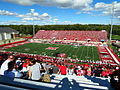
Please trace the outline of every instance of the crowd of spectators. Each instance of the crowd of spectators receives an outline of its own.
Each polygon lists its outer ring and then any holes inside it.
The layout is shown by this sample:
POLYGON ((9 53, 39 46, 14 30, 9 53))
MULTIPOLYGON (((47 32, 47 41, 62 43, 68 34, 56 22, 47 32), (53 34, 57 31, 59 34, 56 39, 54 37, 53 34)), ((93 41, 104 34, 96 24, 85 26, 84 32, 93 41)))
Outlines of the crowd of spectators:
POLYGON ((50 39, 65 40, 73 40, 78 41, 76 40, 81 41, 87 41, 85 40, 90 39, 92 41, 96 42, 100 42, 102 40, 106 41, 107 39, 107 32, 105 30, 99 31, 66 31, 60 30, 62 31, 50 30, 45 31, 47 30, 39 30, 33 37, 33 38, 38 39, 50 39))
POLYGON ((5 77, 18 78, 29 79, 37 81, 40 81, 41 77, 45 74, 49 74, 50 75, 54 74, 67 75, 74 75, 79 76, 86 75, 90 76, 103 77, 108 78, 110 77, 111 86, 114 88, 118 85, 120 86, 120 71, 119 66, 104 65, 96 64, 80 64, 82 65, 74 64, 67 64, 63 62, 59 63, 48 62, 44 62, 35 58, 29 58, 17 57, 13 55, 6 55, 8 54, 4 55, 6 54, 0 56, 0 75, 7 76, 5 77))

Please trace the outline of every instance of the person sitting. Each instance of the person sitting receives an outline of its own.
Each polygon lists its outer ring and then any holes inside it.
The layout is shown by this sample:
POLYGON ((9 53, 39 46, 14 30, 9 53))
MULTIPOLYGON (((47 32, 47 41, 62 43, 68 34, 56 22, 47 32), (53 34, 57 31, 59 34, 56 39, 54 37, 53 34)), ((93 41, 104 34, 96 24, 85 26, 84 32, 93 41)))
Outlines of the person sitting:
POLYGON ((111 77, 110 81, 111 87, 115 88, 115 90, 119 90, 120 88, 120 68, 119 67, 112 73, 114 74, 110 75, 111 77))
POLYGON ((13 72, 12 71, 14 67, 14 65, 15 65, 13 61, 12 61, 8 63, 8 69, 4 71, 4 75, 3 73, 4 76, 14 78, 15 77, 15 73, 13 72))
POLYGON ((68 71, 68 75, 73 75, 74 71, 74 67, 71 65, 70 67, 69 65, 68 71))
POLYGON ((8 70, 8 64, 10 61, 14 61, 14 56, 13 55, 9 55, 7 60, 2 63, 0 70, 0 75, 4 75, 4 71, 7 70, 8 70))
POLYGON ((0 68, 2 64, 4 61, 5 61, 1 55, 0 57, 0 68))
POLYGON ((54 64, 53 69, 53 74, 58 74, 59 70, 59 66, 58 68, 57 64, 54 64))
POLYGON ((18 65, 15 65, 12 71, 15 75, 16 78, 20 78, 24 75, 19 71, 18 67, 19 69, 18 65))
POLYGON ((41 65, 36 62, 36 60, 32 61, 32 66, 30 67, 28 72, 29 78, 30 79, 37 81, 40 80, 40 79, 42 75, 40 71, 41 69, 41 65))
POLYGON ((76 69, 77 73, 77 76, 82 76, 83 75, 83 71, 81 67, 79 65, 77 71, 76 69))
POLYGON ((67 68, 63 63, 60 67, 60 69, 59 73, 62 75, 66 75, 67 73, 67 68))
POLYGON ((105 67, 101 74, 102 77, 106 77, 106 79, 109 75, 109 74, 106 68, 105 67))

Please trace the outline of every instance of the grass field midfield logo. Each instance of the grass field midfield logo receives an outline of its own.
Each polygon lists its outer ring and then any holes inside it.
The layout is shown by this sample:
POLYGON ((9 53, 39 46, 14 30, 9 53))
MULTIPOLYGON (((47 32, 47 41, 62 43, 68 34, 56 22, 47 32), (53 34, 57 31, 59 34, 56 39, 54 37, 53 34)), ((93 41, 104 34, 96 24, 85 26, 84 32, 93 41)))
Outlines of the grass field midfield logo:
POLYGON ((51 50, 55 50, 59 48, 60 47, 49 47, 45 49, 51 50))

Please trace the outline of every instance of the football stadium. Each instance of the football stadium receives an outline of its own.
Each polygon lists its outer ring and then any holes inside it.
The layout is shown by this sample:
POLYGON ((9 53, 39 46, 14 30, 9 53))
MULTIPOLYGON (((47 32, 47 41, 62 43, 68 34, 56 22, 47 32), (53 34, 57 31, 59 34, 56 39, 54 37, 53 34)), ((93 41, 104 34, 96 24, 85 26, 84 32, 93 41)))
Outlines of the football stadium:
MULTIPOLYGON (((18 57, 25 60, 23 61, 26 62, 26 61, 35 59, 41 62, 47 63, 58 64, 70 65, 76 66, 75 67, 80 65, 82 67, 88 67, 88 65, 92 66, 93 65, 97 66, 101 65, 102 67, 106 66, 110 66, 115 67, 119 65, 120 60, 119 58, 113 51, 109 46, 107 43, 108 43, 108 39, 107 37, 108 33, 104 30, 98 31, 77 31, 53 30, 48 30, 50 31, 44 30, 38 30, 38 32, 32 37, 31 38, 25 37, 25 39, 14 42, 9 43, 0 45, 1 47, 1 55, 8 54, 15 54, 13 55, 17 58, 18 57)), ((103 89, 107 89, 106 87, 102 87, 100 86, 96 88, 103 89)), ((60 77, 64 79, 64 77, 57 75, 56 74, 56 78, 60 77)), ((32 85, 33 86, 29 88, 31 89, 35 88, 37 87, 32 85)), ((15 80, 20 83, 22 82, 18 79, 15 80)), ((26 85, 21 84, 26 88, 28 88, 26 85)), ((84 75, 80 75, 82 79, 84 79, 82 76, 84 75)), ((68 78, 70 76, 68 74, 67 76, 68 78)), ((16 85, 10 83, 10 85, 16 85)), ((42 87, 42 89, 45 89, 45 87, 42 87)), ((73 78, 73 75, 70 77, 73 78)), ((105 83, 109 83, 107 82, 102 82, 105 83)), ((31 84, 29 83, 27 82, 27 84, 31 84)), ((18 86, 21 87, 21 85, 18 86)), ((40 87, 41 89, 41 84, 40 87)), ((78 89, 80 88, 75 88, 78 89)))
POLYGON ((114 64, 119 64, 119 58, 115 56, 112 57, 113 53, 110 49, 107 44, 107 33, 105 30, 97 31, 58 31, 50 30, 52 31, 39 30, 33 37, 33 38, 26 40, 28 41, 23 41, 22 44, 18 42, 14 44, 10 45, 5 45, 4 47, 4 51, 9 52, 24 54, 27 54, 35 57, 42 56, 42 57, 46 56, 50 58, 67 59, 73 60, 77 60, 79 64, 80 61, 84 61, 88 63, 91 62, 89 63, 95 62, 93 63, 114 64))
POLYGON ((7 90, 68 90, 120 90, 120 0, 58 0, 0 0, 0 54, 0 89, 7 90))

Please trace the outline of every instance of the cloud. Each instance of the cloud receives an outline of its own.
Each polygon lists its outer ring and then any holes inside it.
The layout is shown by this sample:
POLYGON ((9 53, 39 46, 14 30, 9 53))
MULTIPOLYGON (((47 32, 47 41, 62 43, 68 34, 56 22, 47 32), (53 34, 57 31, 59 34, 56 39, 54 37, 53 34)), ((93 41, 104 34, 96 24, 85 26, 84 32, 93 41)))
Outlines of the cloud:
POLYGON ((62 22, 62 24, 73 24, 73 22, 71 21, 66 21, 62 22))
MULTIPOLYGON (((78 12, 75 14, 81 14, 81 13, 93 15, 93 16, 95 15, 91 14, 91 12, 93 13, 94 11, 98 11, 105 15, 110 15, 111 13, 111 9, 112 5, 111 3, 107 4, 108 3, 101 2, 95 3, 93 6, 93 1, 95 0, 3 0, 5 1, 17 4, 24 5, 32 5, 36 4, 44 6, 52 6, 60 8, 65 8, 78 9, 78 12)), ((115 11, 115 15, 116 17, 120 16, 120 3, 115 1, 114 3, 113 1, 115 8, 114 6, 115 10, 113 11, 115 11)), ((38 16, 40 15, 36 12, 34 11, 36 10, 32 9, 31 10, 32 15, 37 16, 38 16)), ((45 15, 44 13, 43 16, 45 15)), ((46 15, 47 17, 47 14, 46 15)))
MULTIPOLYGON (((73 9, 77 9, 79 11, 75 14, 88 14, 92 16, 105 16, 113 14, 111 12, 111 10, 113 5, 112 4, 114 3, 114 15, 115 17, 120 19, 120 2, 113 1, 115 2, 112 3, 110 3, 98 2, 94 4, 93 3, 94 0, 2 0, 4 1, 13 3, 21 5, 33 5, 35 4, 45 6, 51 6, 64 9, 67 8, 73 9), (97 15, 96 13, 97 11, 97 15)), ((36 9, 30 9, 30 12, 25 14, 20 14, 8 11, 2 10, 0 10, 0 15, 4 15, 13 16, 20 18, 21 18, 21 20, 31 21, 35 20, 38 21, 42 21, 46 22, 48 21, 54 23, 58 23, 60 22, 59 19, 56 18, 56 20, 51 16, 47 13, 45 13, 39 14, 39 13, 34 10, 36 9)))
POLYGON ((114 14, 115 17, 119 17, 120 15, 120 2, 116 2, 116 1, 110 4, 107 4, 102 2, 98 3, 95 4, 94 10, 99 11, 100 11, 105 15, 110 15, 114 14), (112 12, 112 10, 113 10, 113 11, 112 12))
POLYGON ((16 16, 17 14, 18 13, 14 13, 9 11, 4 10, 0 10, 0 15, 4 15, 11 16, 16 16))
POLYGON ((31 5, 35 4, 47 6, 55 6, 61 8, 66 8, 79 9, 83 9, 88 8, 86 9, 90 8, 90 4, 94 1, 92 0, 3 0, 5 1, 18 4, 23 5, 31 5))
POLYGON ((35 12, 35 9, 30 9, 30 12, 25 14, 20 14, 8 11, 4 10, 0 10, 0 15, 10 16, 14 16, 22 19, 23 20, 41 20, 50 19, 51 16, 47 13, 40 14, 37 12, 35 12))
MULTIPOLYGON (((109 15, 111 14, 111 10, 112 4, 107 4, 103 2, 101 2, 95 3, 93 6, 93 1, 95 0, 2 0, 5 1, 17 4, 24 5, 32 5, 36 4, 46 6, 54 6, 60 8, 67 8, 76 9, 80 10, 76 13, 79 14, 83 13, 90 14, 90 12, 97 11, 103 12, 101 13, 105 15, 109 15)), ((120 2, 115 1, 113 2, 115 7, 114 6, 115 10, 115 13, 116 17, 120 16, 120 2)), ((38 14, 37 12, 36 14, 34 9, 31 9, 31 13, 35 13, 32 15, 38 16, 38 14)))
MULTIPOLYGON (((29 12, 25 14, 21 14, 8 11, 4 10, 0 10, 0 15, 7 16, 11 16, 16 17, 22 20, 18 21, 9 21, 8 23, 5 22, 4 24, 12 23, 13 24, 17 24, 14 22, 17 22, 18 25, 18 23, 21 24, 25 24, 25 22, 26 20, 27 24, 29 24, 33 23, 33 20, 35 24, 36 23, 37 24, 42 22, 47 23, 54 23, 58 21, 57 17, 56 19, 51 16, 47 13, 45 13, 39 14, 39 13, 34 10, 36 9, 30 9, 30 12, 29 12), (23 21, 24 23, 22 23, 23 21)), ((1 23, 3 23, 2 21, 1 23)))
MULTIPOLYGON (((25 14, 27 15, 22 15, 22 19, 25 20, 37 20, 35 21, 39 20, 37 21, 41 20, 50 19, 51 16, 47 13, 40 14, 37 12, 35 12, 35 9, 30 9, 30 13, 25 14)), ((21 15, 20 14, 20 16, 21 16, 21 15)))
POLYGON ((50 19, 52 17, 47 13, 40 14, 37 12, 35 12, 35 9, 30 9, 30 12, 25 14, 19 14, 15 17, 18 17, 22 19, 22 20, 26 20, 30 21, 31 19, 31 21, 36 20, 37 21, 41 20, 50 19))
POLYGON ((56 18, 54 19, 53 20, 53 21, 57 21, 60 20, 56 18))
POLYGON ((117 1, 113 2, 109 4, 107 4, 103 2, 99 2, 97 3, 92 7, 85 8, 80 11, 79 11, 75 14, 88 14, 92 16, 106 16, 114 14, 115 19, 116 18, 120 18, 120 2, 115 2, 117 1), (112 10, 113 8, 113 12, 112 10), (97 11, 97 15, 96 13, 97 11))
POLYGON ((44 13, 40 16, 45 17, 49 17, 48 13, 44 13))
POLYGON ((13 20, 15 21, 11 20, 13 21, 1 22, 0 23, 2 25, 7 25, 11 24, 20 25, 22 24, 27 25, 28 22, 26 21, 17 21, 13 20))
POLYGON ((55 24, 58 24, 59 20, 60 19, 55 18, 54 17, 52 21, 54 25, 55 24))
POLYGON ((27 6, 32 5, 35 3, 31 0, 3 0, 5 1, 17 4, 24 5, 26 6, 27 4, 27 6))
POLYGON ((94 8, 97 10, 102 10, 107 9, 111 9, 111 4, 106 4, 102 2, 98 3, 96 3, 94 8))

